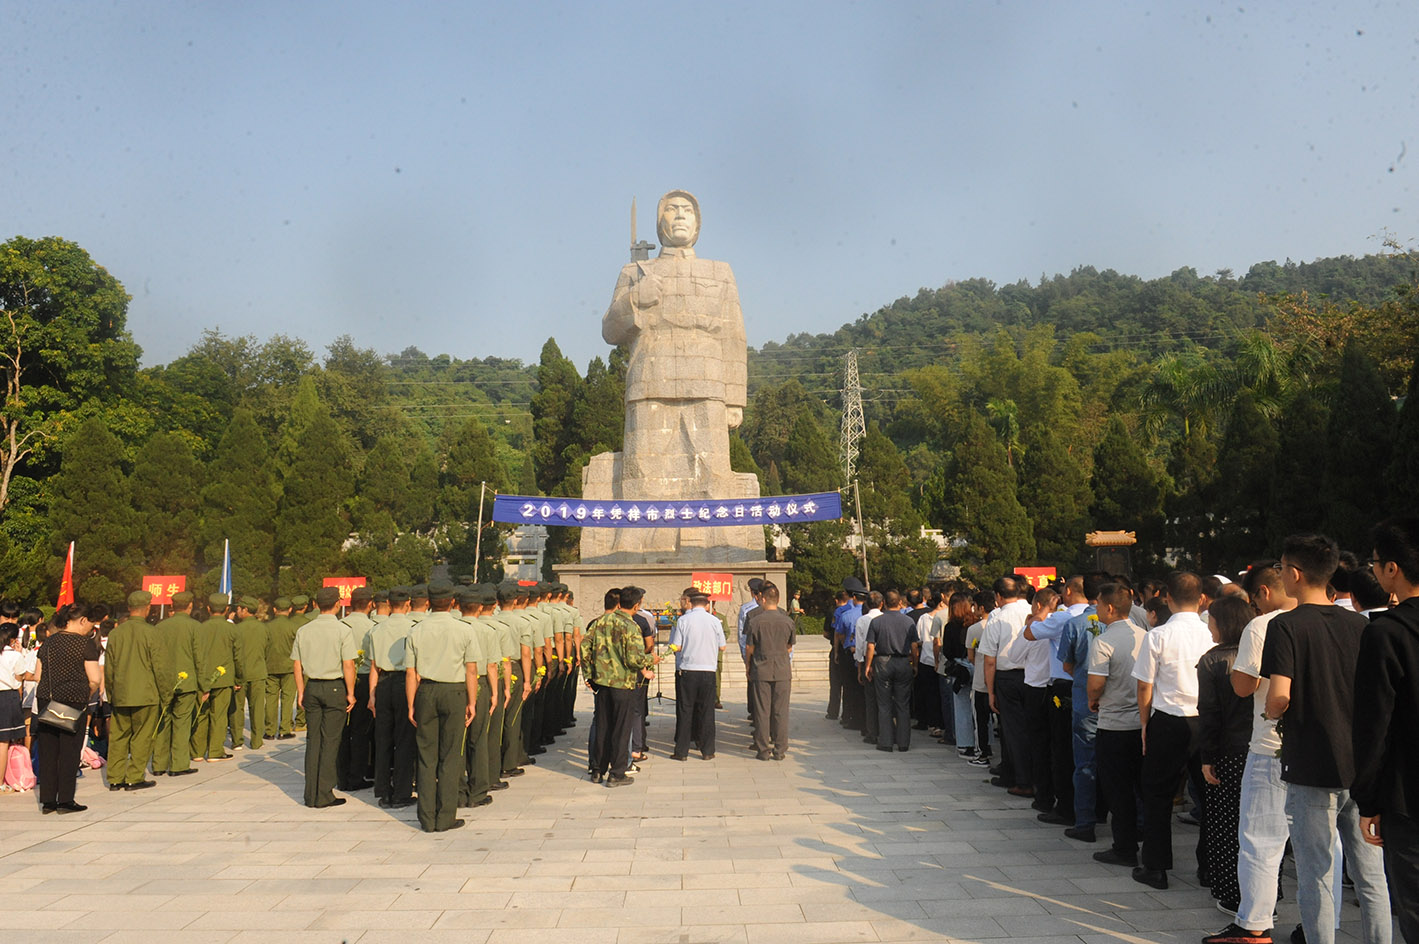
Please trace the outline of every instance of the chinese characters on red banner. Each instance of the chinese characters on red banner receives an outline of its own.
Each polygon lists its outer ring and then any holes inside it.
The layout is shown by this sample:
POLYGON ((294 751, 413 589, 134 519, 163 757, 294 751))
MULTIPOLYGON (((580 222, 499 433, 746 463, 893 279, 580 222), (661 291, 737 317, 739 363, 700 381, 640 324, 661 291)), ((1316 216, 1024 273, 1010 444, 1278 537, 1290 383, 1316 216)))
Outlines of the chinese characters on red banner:
POLYGON ((141 587, 152 595, 152 605, 171 605, 173 595, 186 590, 186 577, 182 575, 150 575, 143 578, 141 587))
POLYGON ((697 589, 709 595, 712 600, 721 601, 728 601, 733 599, 733 575, 728 573, 717 573, 695 572, 692 576, 692 585, 697 589))
POLYGON ((1047 586, 1056 579, 1056 567, 1016 567, 1014 573, 1025 578, 1034 589, 1040 589, 1047 586))
POLYGON ((352 593, 354 589, 366 586, 366 577, 328 577, 323 579, 323 586, 339 588, 340 594, 340 605, 346 607, 350 606, 352 593))

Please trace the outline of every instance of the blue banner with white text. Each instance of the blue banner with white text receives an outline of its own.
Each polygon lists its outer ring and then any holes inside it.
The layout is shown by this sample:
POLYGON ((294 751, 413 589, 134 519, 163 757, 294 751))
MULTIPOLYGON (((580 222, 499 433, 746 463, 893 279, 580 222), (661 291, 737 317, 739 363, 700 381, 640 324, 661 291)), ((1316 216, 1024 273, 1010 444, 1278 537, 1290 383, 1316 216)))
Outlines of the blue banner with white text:
POLYGON ((498 495, 494 499, 493 520, 504 523, 606 528, 723 527, 754 525, 785 525, 839 519, 842 514, 841 496, 835 492, 749 499, 648 501, 623 500, 598 500, 498 495))

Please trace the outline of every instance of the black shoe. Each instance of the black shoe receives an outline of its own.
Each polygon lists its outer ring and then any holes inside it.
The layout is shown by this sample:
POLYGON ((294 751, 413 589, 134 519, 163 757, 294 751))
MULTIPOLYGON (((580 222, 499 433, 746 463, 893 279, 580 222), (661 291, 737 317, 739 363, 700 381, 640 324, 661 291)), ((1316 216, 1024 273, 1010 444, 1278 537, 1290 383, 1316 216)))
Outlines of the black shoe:
POLYGON ((472 804, 473 808, 483 807, 492 804, 493 800, 492 796, 486 796, 472 804))
POLYGON ((466 825, 464 819, 454 819, 450 825, 443 830, 439 831, 447 831, 461 828, 466 825))
POLYGON ((825 714, 825 719, 832 721, 838 720, 838 716, 833 714, 825 714))
POLYGON ((88 809, 88 807, 71 801, 66 803, 57 804, 56 809, 59 814, 64 814, 82 812, 88 809))
POLYGON ((138 782, 126 784, 125 789, 129 791, 140 790, 157 786, 156 781, 148 780, 143 780, 138 782))
POLYGON ((58 808, 57 804, 42 804, 42 816, 56 812, 58 808))
POLYGON ((1161 890, 1166 890, 1168 886, 1167 873, 1163 870, 1152 870, 1141 867, 1137 867, 1132 870, 1132 877, 1134 881, 1161 890))
POLYGON ((686 761, 688 755, 672 753, 673 754, 669 755, 671 760, 682 762, 686 761))
POLYGON ((760 761, 769 761, 772 757, 771 753, 768 752, 756 753, 756 759, 760 761))
POLYGON ((508 789, 511 785, 506 781, 499 781, 489 786, 489 791, 498 791, 508 789))
POLYGON ((1030 807, 1043 814, 1048 814, 1053 812, 1054 808, 1054 801, 1051 799, 1045 799, 1037 796, 1032 802, 1030 807))
POLYGON ((875 748, 879 751, 887 752, 891 752, 895 749, 889 745, 885 746, 879 745, 875 748))
POLYGON ((786 753, 776 752, 772 755, 774 761, 781 761, 785 759, 786 753))
POLYGON ((908 745, 898 745, 897 749, 899 753, 900 752, 906 752, 910 749, 908 745))
POLYGON ((1272 937, 1269 930, 1254 932, 1242 928, 1232 922, 1219 932, 1201 939, 1203 944, 1272 944, 1272 937))
POLYGON ((619 776, 613 774, 606 777, 606 783, 608 787, 616 787, 628 785, 634 782, 633 778, 624 774, 619 776))
POLYGON ((324 808, 337 807, 343 805, 347 802, 347 799, 343 797, 338 797, 327 803, 323 804, 318 804, 315 808, 324 808))
POLYGON ((1211 888, 1210 870, 1204 868, 1199 868, 1197 872, 1197 879, 1200 887, 1211 888))
POLYGON ((1064 816, 1052 809, 1050 809, 1044 812, 1040 812, 1037 816, 1038 821, 1051 825, 1058 825, 1073 826, 1073 819, 1064 816))
POLYGON ((714 759, 716 755, 712 753, 702 755, 702 760, 709 761, 714 759))
POLYGON ((1290 935, 1291 944, 1306 944, 1306 940, 1303 925, 1298 923, 1293 930, 1290 935))
POLYGON ((724 707, 721 701, 716 701, 714 706, 716 710, 724 710, 724 707))
MULTIPOLYGON (((523 762, 527 765, 535 765, 538 763, 535 757, 530 756, 523 762)), ((543 752, 533 752, 536 753, 545 753, 543 752)))
POLYGON ((596 784, 602 783, 604 774, 597 772, 589 772, 589 781, 596 784))
POLYGON ((516 777, 524 775, 525 771, 521 768, 512 768, 514 769, 501 771, 501 775, 506 778, 516 777))
POLYGON ((195 768, 188 768, 188 769, 177 771, 170 771, 167 776, 174 777, 197 773, 195 768))
POLYGON ((1010 788, 1014 785, 1012 782, 1008 781, 1002 776, 997 775, 991 777, 989 783, 994 786, 1006 788, 1010 788))
POLYGON ((1093 853, 1093 860, 1104 864, 1124 866, 1131 868, 1136 868, 1138 864, 1137 853, 1129 855, 1113 848, 1093 853))
POLYGON ((1068 838, 1078 841, 1089 843, 1096 843, 1096 835, 1094 826, 1080 827, 1076 827, 1072 826, 1064 830, 1064 835, 1068 838))
POLYGON ((283 734, 277 735, 276 740, 282 740, 293 739, 297 736, 293 733, 283 734))
MULTIPOLYGON (((546 753, 546 748, 538 746, 526 752, 530 755, 541 755, 546 753)), ((534 763, 536 761, 529 761, 534 763)))
POLYGON ((408 798, 406 799, 389 801, 388 804, 390 808, 399 809, 407 808, 414 805, 417 801, 413 798, 408 798))
POLYGON ((361 780, 353 783, 347 787, 340 787, 346 792, 355 792, 373 788, 373 782, 368 780, 361 780))
POLYGON ((990 766, 988 772, 994 776, 1001 776, 1004 770, 1003 766, 990 766))
POLYGON ((123 790, 126 788, 126 785, 121 783, 111 783, 107 786, 110 792, 115 792, 123 790))

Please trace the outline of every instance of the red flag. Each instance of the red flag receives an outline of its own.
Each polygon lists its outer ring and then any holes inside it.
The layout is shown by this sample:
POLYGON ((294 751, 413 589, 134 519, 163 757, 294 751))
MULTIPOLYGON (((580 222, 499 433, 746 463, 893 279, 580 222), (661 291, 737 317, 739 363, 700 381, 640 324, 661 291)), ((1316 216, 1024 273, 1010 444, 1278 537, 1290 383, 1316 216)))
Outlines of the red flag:
POLYGON ((73 578, 73 566, 74 542, 71 541, 66 559, 57 606, 60 607, 74 603, 73 578))

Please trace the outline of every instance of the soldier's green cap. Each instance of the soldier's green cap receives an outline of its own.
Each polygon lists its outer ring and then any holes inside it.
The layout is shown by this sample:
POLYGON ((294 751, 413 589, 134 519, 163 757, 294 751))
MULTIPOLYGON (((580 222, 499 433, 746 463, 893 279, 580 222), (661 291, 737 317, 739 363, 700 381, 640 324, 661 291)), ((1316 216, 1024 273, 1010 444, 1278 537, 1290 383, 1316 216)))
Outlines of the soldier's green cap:
POLYGON ((372 594, 372 598, 375 603, 384 603, 389 602, 389 591, 382 591, 376 591, 372 594))
POLYGON ((244 608, 252 612, 256 611, 261 603, 255 596, 246 595, 239 600, 239 605, 244 608))
POLYGON ((183 590, 177 593, 172 596, 172 605, 179 608, 188 606, 194 602, 195 596, 192 592, 183 590))
POLYGON ((457 575, 457 583, 462 586, 471 586, 476 583, 476 579, 474 575, 468 574, 457 575))
POLYGON ((477 589, 479 603, 484 606, 495 606, 499 601, 498 594, 495 588, 489 585, 484 585, 477 589))
POLYGON ((329 609, 339 603, 340 599, 340 590, 336 587, 322 587, 316 592, 315 601, 318 607, 323 610, 329 609))
POLYGON ((411 599, 427 599, 429 595, 429 584, 419 584, 409 588, 410 596, 411 599))
POLYGON ((290 602, 293 607, 305 607, 310 601, 310 597, 304 594, 295 594, 290 598, 290 602))
POLYGON ((208 598, 208 605, 214 610, 224 609, 228 604, 228 595, 224 593, 211 593, 208 598))
POLYGON ((410 598, 409 589, 402 587, 396 587, 387 592, 388 601, 392 604, 398 605, 408 602, 410 598))
POLYGON ((430 582, 427 587, 427 596, 432 600, 436 599, 440 600, 452 598, 454 593, 454 586, 451 581, 443 579, 437 579, 430 582))
POLYGON ((351 599, 352 605, 358 606, 371 601, 374 595, 372 591, 366 587, 356 587, 351 594, 351 599))
POLYGON ((453 594, 453 598, 460 607, 475 606, 481 605, 481 594, 470 586, 462 586, 455 588, 453 594))
POLYGON ((131 608, 136 608, 150 605, 152 601, 152 594, 145 590, 135 590, 128 595, 127 600, 127 605, 131 608))
POLYGON ((290 599, 286 597, 277 597, 273 603, 273 608, 276 610, 286 610, 291 608, 292 604, 290 599))

